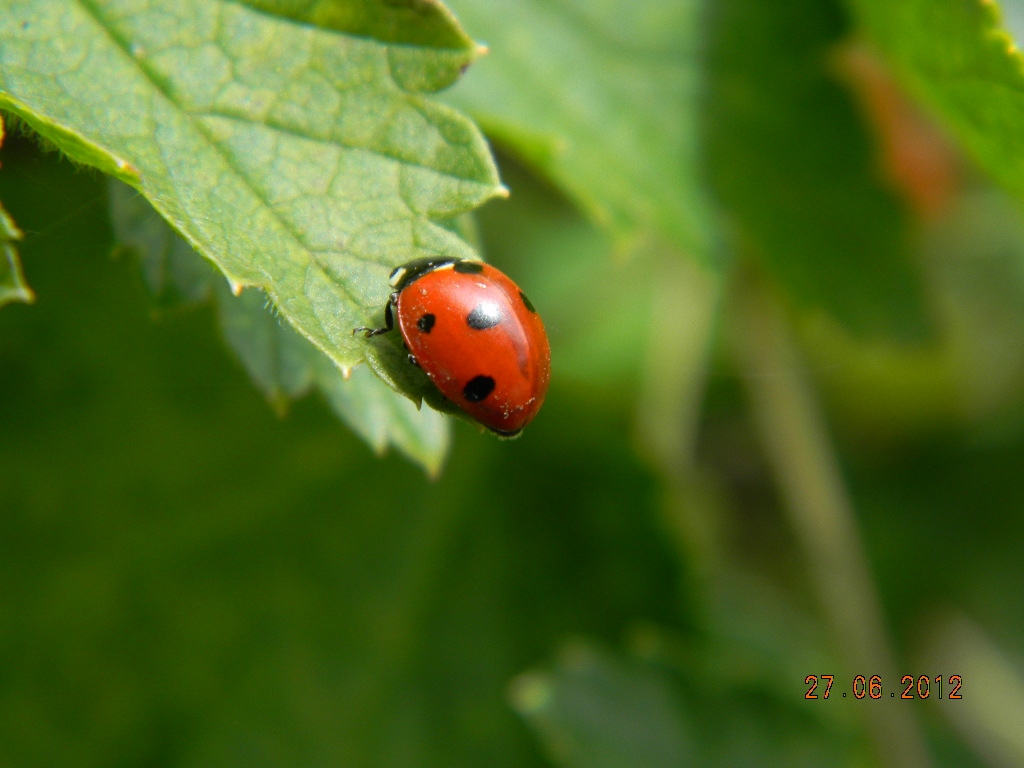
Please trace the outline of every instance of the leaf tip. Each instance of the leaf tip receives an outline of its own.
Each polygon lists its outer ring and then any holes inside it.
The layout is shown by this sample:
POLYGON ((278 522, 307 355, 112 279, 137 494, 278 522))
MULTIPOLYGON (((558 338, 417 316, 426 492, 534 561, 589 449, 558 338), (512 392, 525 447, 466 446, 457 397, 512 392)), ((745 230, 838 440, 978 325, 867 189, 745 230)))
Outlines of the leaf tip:
POLYGON ((279 419, 283 419, 287 417, 291 408, 291 402, 288 394, 275 387, 273 392, 268 393, 268 400, 271 407, 275 414, 279 419))
POLYGON ((126 178, 135 181, 141 178, 141 175, 139 169, 131 163, 126 160, 118 158, 114 162, 120 178, 126 178))
POLYGON ((36 297, 33 291, 27 285, 21 284, 13 288, 5 286, 0 286, 0 307, 10 303, 16 302, 30 305, 35 303, 36 297))
POLYGON ((443 467, 443 458, 436 461, 430 460, 423 460, 422 466, 423 466, 427 479, 432 482, 438 481, 441 476, 443 467))

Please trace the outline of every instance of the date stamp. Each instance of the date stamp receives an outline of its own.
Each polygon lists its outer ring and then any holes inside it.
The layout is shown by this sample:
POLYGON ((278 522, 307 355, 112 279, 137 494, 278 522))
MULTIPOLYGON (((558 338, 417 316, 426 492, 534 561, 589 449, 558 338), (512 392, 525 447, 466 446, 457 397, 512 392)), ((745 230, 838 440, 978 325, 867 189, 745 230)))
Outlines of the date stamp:
POLYGON ((900 688, 887 690, 880 675, 873 675, 868 678, 862 675, 855 676, 852 680, 849 691, 839 689, 832 693, 836 675, 808 675, 805 680, 805 685, 809 686, 805 694, 805 699, 826 699, 841 692, 841 698, 847 698, 849 693, 856 699, 881 699, 887 691, 890 698, 912 699, 944 698, 951 699, 962 699, 961 689, 962 681, 961 675, 936 676, 932 678, 926 675, 917 676, 905 675, 901 679, 900 688))

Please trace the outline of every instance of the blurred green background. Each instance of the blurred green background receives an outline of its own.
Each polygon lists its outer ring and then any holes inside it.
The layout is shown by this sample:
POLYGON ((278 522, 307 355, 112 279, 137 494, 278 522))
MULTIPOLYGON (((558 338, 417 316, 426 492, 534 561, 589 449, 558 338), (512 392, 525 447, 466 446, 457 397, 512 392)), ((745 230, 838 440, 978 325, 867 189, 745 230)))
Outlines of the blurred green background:
MULTIPOLYGON (((313 396, 277 417, 226 348, 210 307, 157 308, 129 256, 114 257, 105 181, 12 131, 0 152, 0 199, 26 235, 18 250, 38 302, 0 310, 0 768, 27 766, 714 766, 1023 765, 1024 586, 1024 232, 1019 209, 937 133, 940 200, 915 199, 912 187, 881 181, 885 137, 849 76, 797 67, 755 92, 741 87, 758 69, 734 54, 758 17, 730 18, 731 3, 711 23, 711 83, 701 130, 707 135, 707 223, 726 268, 696 266, 665 247, 626 243, 522 149, 501 142, 502 126, 491 123, 510 200, 488 204, 477 216, 484 254, 525 288, 546 319, 553 351, 552 387, 543 411, 519 441, 500 442, 457 420, 451 456, 435 481, 394 452, 378 459, 313 396), (792 110, 758 148, 744 116, 782 92, 792 110), (927 701, 900 699, 902 675, 944 677, 927 701), (830 699, 806 700, 808 674, 836 676, 830 699), (856 675, 884 677, 882 698, 854 698, 856 675), (950 675, 962 676, 962 700, 948 700, 950 675)), ((815 51, 847 33, 846 22, 832 4, 802 2, 794 24, 815 51)))

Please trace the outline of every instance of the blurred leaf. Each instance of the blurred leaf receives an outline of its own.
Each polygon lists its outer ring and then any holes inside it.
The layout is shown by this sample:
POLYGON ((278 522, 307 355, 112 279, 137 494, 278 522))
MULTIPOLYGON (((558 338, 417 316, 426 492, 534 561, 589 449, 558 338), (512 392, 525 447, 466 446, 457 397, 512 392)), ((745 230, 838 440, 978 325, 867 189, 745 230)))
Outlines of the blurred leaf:
POLYGON ((34 302, 34 295, 24 280, 20 262, 14 243, 21 238, 21 234, 5 211, 0 206, 0 306, 10 302, 18 301, 29 303, 34 302))
POLYGON ((830 3, 808 0, 777 4, 736 0, 713 4, 709 61, 711 83, 706 128, 712 184, 738 225, 740 237, 761 257, 769 272, 798 304, 822 309, 853 331, 864 334, 884 334, 906 339, 918 338, 927 327, 918 275, 911 261, 904 217, 895 195, 880 183, 876 159, 851 97, 828 71, 830 55, 845 31, 840 14, 830 3))
MULTIPOLYGON (((999 5, 991 0, 906 0, 897 3, 886 0, 846 0, 872 43, 878 48, 910 91, 925 102, 955 133, 981 166, 1018 196, 1024 195, 1024 151, 1019 140, 1024 128, 1024 58, 1002 25, 999 5)), ((1019 13, 1019 4, 1012 1, 1007 4, 1019 13)))
POLYGON ((510 147, 559 185, 596 221, 631 246, 655 240, 698 257, 707 257, 707 210, 697 179, 696 106, 699 75, 697 62, 699 1, 676 2, 607 0, 598 3, 570 0, 542 3, 519 0, 502 4, 500 13, 485 0, 460 0, 452 3, 469 29, 486 41, 491 51, 451 93, 450 100, 469 111, 492 137, 510 147))
MULTIPOLYGON (((20 261, 13 243, 21 238, 21 233, 0 204, 0 307, 9 302, 20 301, 27 303, 34 301, 34 296, 31 290, 24 281, 20 261)), ((4 131, 4 122, 0 114, 0 145, 3 145, 4 131)))
POLYGON ((284 318, 339 365, 348 368, 366 358, 392 386, 409 385, 391 372, 406 368, 386 343, 368 343, 351 329, 372 322, 386 298, 388 269, 413 257, 441 253, 472 257, 472 249, 434 219, 449 219, 502 192, 487 146, 471 121, 421 95, 452 83, 477 52, 437 2, 432 10, 385 2, 306 6, 266 0, 256 9, 226 0, 96 2, 85 5, 67 0, 11 0, 0 18, 0 105, 12 111, 74 159, 115 175, 137 188, 194 248, 218 265, 234 286, 254 285, 266 290, 284 318), (411 43, 388 43, 362 35, 375 33, 397 40, 426 40, 460 47, 439 49, 411 43), (329 23, 329 29, 294 23, 288 14, 329 23), (421 21, 429 25, 424 32, 406 27, 421 21))
POLYGON ((304 395, 314 386, 324 394, 337 415, 379 454, 393 444, 434 476, 439 472, 449 445, 449 426, 441 415, 430 409, 419 409, 415 404, 386 386, 363 366, 343 372, 327 357, 278 318, 271 302, 261 291, 249 288, 236 297, 202 260, 133 189, 112 180, 109 185, 113 231, 121 246, 136 252, 143 275, 152 292, 165 301, 198 300, 213 293, 225 337, 253 379, 278 411, 284 411, 289 400, 304 395))
MULTIPOLYGON (((235 298, 225 287, 216 292, 220 324, 229 346, 234 350, 256 384, 280 413, 285 411, 289 400, 306 394, 312 386, 317 358, 323 358, 338 379, 342 380, 342 373, 317 350, 299 337, 276 317, 274 308, 264 293, 248 289, 235 298)), ((392 391, 382 386, 382 391, 392 391)))
MULTIPOLYGON (((695 764, 720 766, 757 765, 817 768, 872 764, 869 738, 860 715, 848 708, 824 707, 803 698, 802 684, 808 672, 827 673, 838 664, 818 615, 786 589, 779 589, 769 572, 794 565, 780 563, 776 550, 766 546, 762 535, 746 551, 727 553, 708 585, 701 633, 675 632, 651 624, 637 626, 628 644, 649 671, 671 684, 693 739, 689 753, 713 758, 694 760, 695 764), (750 567, 763 558, 769 568, 750 567)), ((760 531, 750 530, 747 535, 758 537, 760 531)))
POLYGON ((1024 227, 1019 202, 994 185, 959 194, 940 217, 928 223, 920 238, 930 297, 942 334, 936 343, 910 349, 883 339, 853 339, 830 323, 808 322, 801 326, 801 344, 830 405, 830 423, 859 442, 870 440, 875 451, 955 425, 981 426, 987 421, 992 431, 1008 436, 1024 428, 1019 395, 1024 389, 1024 345, 1005 343, 1005 339, 1024 338, 1024 227))
POLYGON ((647 768, 681 767, 695 764, 694 754, 674 694, 664 679, 638 665, 629 665, 583 644, 567 647, 551 672, 533 672, 519 677, 513 688, 513 703, 534 728, 558 765, 574 768, 618 768, 622 766, 643 766, 647 768))
POLYGON ((108 184, 108 197, 111 221, 115 237, 115 248, 127 248, 135 254, 145 284, 155 299, 163 306, 173 307, 183 303, 201 302, 211 297, 214 289, 216 274, 209 264, 155 212, 152 206, 134 189, 111 178, 108 184))
POLYGON ((234 298, 224 285, 217 291, 221 323, 227 340, 257 384, 279 409, 284 407, 286 399, 301 396, 313 385, 324 394, 335 413, 377 452, 382 453, 392 443, 434 477, 438 474, 448 449, 450 429, 444 416, 431 408, 419 408, 408 399, 388 388, 364 365, 348 370, 348 378, 324 355, 271 313, 267 297, 258 291, 248 290, 234 298))

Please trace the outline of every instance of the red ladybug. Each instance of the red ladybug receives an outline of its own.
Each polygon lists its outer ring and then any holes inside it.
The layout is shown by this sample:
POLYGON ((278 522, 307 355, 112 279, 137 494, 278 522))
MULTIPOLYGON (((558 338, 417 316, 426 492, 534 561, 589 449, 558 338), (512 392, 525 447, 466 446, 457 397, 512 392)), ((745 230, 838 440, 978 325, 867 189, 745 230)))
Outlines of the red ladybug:
POLYGON ((472 260, 438 257, 415 260, 394 269, 389 280, 394 290, 385 306, 384 328, 356 328, 353 332, 364 332, 367 338, 393 330, 395 317, 412 362, 421 367, 442 394, 483 425, 502 436, 515 436, 537 414, 544 400, 550 378, 550 350, 543 323, 530 301, 512 280, 492 266, 472 260))

